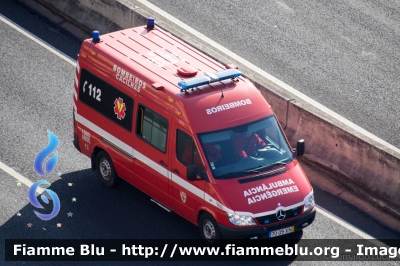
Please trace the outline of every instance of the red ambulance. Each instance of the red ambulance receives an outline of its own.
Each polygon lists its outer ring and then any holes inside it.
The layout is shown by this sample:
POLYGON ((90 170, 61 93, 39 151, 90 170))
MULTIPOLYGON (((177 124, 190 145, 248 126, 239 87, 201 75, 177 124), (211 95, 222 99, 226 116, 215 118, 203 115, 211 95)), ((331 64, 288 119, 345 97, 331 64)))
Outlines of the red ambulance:
POLYGON ((304 141, 300 140, 297 145, 297 150, 291 148, 271 107, 256 88, 232 65, 225 66, 154 25, 154 19, 149 18, 147 25, 101 35, 94 30, 92 38, 84 41, 79 52, 76 69, 73 112, 74 144, 79 151, 91 158, 92 169, 97 171, 99 178, 109 187, 115 186, 123 179, 150 196, 153 201, 165 209, 177 213, 199 227, 201 237, 211 242, 221 238, 247 239, 270 238, 301 230, 311 224, 315 217, 313 188, 295 157, 304 154, 304 141))

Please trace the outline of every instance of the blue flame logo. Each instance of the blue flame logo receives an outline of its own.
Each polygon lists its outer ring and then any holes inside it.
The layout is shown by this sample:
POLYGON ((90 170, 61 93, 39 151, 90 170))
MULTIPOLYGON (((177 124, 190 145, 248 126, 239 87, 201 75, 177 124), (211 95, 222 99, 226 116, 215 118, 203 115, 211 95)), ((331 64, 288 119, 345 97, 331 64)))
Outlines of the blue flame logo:
MULTIPOLYGON (((47 130, 47 132, 49 136, 49 142, 47 146, 39 152, 35 158, 34 163, 34 168, 36 172, 42 176, 46 175, 43 170, 42 166, 45 159, 48 156, 53 152, 54 152, 57 147, 59 143, 58 139, 51 131, 47 130)), ((58 161, 58 152, 56 152, 53 157, 52 157, 47 161, 46 166, 46 170, 47 174, 50 174, 55 167, 58 161)))
MULTIPOLYGON (((49 142, 47 146, 39 152, 35 158, 34 163, 34 170, 42 176, 49 174, 53 171, 58 161, 58 151, 50 158, 48 160, 45 165, 46 173, 44 172, 43 167, 44 160, 51 154, 55 151, 58 146, 59 142, 58 138, 50 131, 48 129, 47 131, 49 138, 49 142)), ((46 221, 52 219, 59 213, 60 209, 60 201, 57 194, 53 191, 49 189, 43 189, 50 197, 53 201, 53 211, 49 214, 42 214, 36 211, 34 211, 38 218, 46 221)), ((36 197, 36 192, 37 188, 41 185, 50 185, 49 181, 43 180, 39 180, 33 184, 30 188, 28 192, 28 196, 31 204, 37 208, 42 209, 44 208, 38 201, 36 197)), ((41 197, 44 203, 48 204, 49 200, 46 195, 42 194, 41 197)))
MULTIPOLYGON (((49 214, 42 214, 36 211, 33 212, 37 215, 38 219, 39 218, 46 221, 51 219, 53 218, 59 213, 60 209, 60 201, 56 193, 53 191, 49 189, 44 189, 50 196, 53 201, 53 211, 49 214)), ((49 181, 44 180, 40 180, 36 182, 29 188, 28 195, 31 204, 37 208, 42 209, 44 208, 38 201, 36 197, 36 193, 37 187, 41 185, 42 184, 46 185, 50 185, 49 181)), ((43 194, 40 196, 44 203, 48 204, 49 202, 48 197, 43 194)))

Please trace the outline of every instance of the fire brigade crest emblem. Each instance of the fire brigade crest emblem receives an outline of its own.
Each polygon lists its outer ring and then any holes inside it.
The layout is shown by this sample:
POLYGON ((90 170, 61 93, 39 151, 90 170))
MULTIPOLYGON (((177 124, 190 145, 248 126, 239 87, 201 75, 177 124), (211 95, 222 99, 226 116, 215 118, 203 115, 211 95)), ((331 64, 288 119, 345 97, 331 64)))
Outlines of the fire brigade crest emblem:
POLYGON ((123 99, 121 98, 117 98, 114 102, 115 106, 114 107, 114 112, 119 120, 123 119, 125 117, 125 113, 126 107, 124 102, 123 104, 123 99))
POLYGON ((187 199, 185 192, 181 191, 180 192, 180 196, 183 203, 187 202, 186 201, 186 197, 187 199))

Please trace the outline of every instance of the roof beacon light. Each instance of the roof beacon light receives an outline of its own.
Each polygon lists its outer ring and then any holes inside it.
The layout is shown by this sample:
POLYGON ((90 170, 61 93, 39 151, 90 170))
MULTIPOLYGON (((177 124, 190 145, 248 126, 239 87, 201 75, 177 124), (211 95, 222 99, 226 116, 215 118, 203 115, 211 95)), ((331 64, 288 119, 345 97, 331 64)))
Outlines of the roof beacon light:
POLYGON ((184 80, 178 82, 178 86, 185 90, 203 85, 209 84, 215 82, 224 80, 228 79, 232 79, 236 77, 241 76, 242 72, 236 69, 227 69, 218 72, 212 73, 206 73, 202 76, 192 78, 184 80))
POLYGON ((150 17, 147 19, 147 27, 145 27, 149 30, 153 29, 154 27, 154 18, 150 17))
POLYGON ((92 33, 92 38, 93 42, 98 43, 96 42, 100 42, 100 35, 98 30, 94 30, 92 33))

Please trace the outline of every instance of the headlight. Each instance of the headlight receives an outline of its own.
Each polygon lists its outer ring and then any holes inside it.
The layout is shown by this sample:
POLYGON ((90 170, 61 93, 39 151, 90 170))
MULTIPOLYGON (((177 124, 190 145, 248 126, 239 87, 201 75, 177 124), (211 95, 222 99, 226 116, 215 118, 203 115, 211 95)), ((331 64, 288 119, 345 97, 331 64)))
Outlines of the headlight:
POLYGON ((227 213, 228 218, 231 223, 238 226, 243 226, 256 225, 256 224, 251 216, 241 215, 239 215, 235 214, 227 213))
POLYGON ((313 192, 312 192, 307 196, 305 197, 304 202, 304 208, 303 212, 307 212, 305 211, 309 210, 314 207, 315 204, 313 192))

